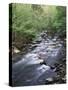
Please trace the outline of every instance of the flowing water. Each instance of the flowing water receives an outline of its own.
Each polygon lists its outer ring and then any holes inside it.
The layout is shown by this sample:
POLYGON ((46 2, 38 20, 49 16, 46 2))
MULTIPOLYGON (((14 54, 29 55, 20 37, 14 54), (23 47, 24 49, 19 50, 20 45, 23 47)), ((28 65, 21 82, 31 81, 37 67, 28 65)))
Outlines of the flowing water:
POLYGON ((48 37, 45 39, 41 37, 41 35, 38 36, 40 37, 36 38, 38 39, 34 41, 34 43, 31 48, 31 51, 22 57, 22 59, 12 65, 12 77, 13 85, 15 86, 19 85, 17 86, 21 85, 19 86, 23 85, 21 86, 28 85, 42 85, 46 84, 47 80, 51 80, 51 82, 53 78, 57 76, 57 73, 55 72, 56 68, 52 68, 50 67, 54 67, 55 63, 59 63, 59 61, 62 57, 62 47, 63 49, 62 41, 58 39, 57 40, 57 36, 54 36, 54 38, 48 38, 48 37))

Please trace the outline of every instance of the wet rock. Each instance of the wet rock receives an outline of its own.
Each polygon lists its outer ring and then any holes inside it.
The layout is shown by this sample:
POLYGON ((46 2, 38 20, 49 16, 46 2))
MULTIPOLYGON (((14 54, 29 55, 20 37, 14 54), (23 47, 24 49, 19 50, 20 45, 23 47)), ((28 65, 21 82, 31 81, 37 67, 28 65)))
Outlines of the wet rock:
POLYGON ((45 84, 53 84, 54 83, 54 79, 52 78, 48 78, 45 80, 45 84))
POLYGON ((51 40, 55 41, 53 42, 56 42, 56 38, 55 38, 51 40))
POLYGON ((59 67, 62 67, 63 65, 64 64, 59 64, 59 67))
POLYGON ((58 44, 59 47, 63 46, 61 45, 63 44, 58 44))
POLYGON ((44 39, 48 38, 47 37, 47 34, 45 33, 41 33, 41 37, 44 39))
POLYGON ((46 81, 51 82, 53 81, 53 78, 47 78, 46 81))
POLYGON ((41 59, 45 59, 46 57, 46 52, 40 52, 38 55, 39 58, 41 59))
POLYGON ((66 58, 63 58, 62 61, 65 62, 66 60, 66 58))
POLYGON ((60 41, 61 44, 63 44, 63 41, 60 41))
POLYGON ((51 47, 49 47, 45 50, 48 52, 53 51, 53 48, 51 47))
POLYGON ((42 40, 42 38, 40 37, 36 40, 35 41, 36 43, 40 43, 42 40))
POLYGON ((42 65, 44 65, 42 64, 46 65, 46 62, 44 61, 39 63, 42 65))
POLYGON ((48 44, 48 41, 46 39, 45 43, 48 44))
POLYGON ((55 71, 55 72, 59 72, 60 70, 58 66, 55 71))
POLYGON ((62 79, 63 82, 66 83, 66 77, 65 75, 62 79))
POLYGON ((14 47, 12 47, 12 54, 16 53, 20 53, 20 50, 18 48, 14 47))
POLYGON ((38 62, 41 64, 43 64, 44 60, 42 59, 38 59, 38 62))
POLYGON ((51 66, 51 69, 55 69, 55 66, 51 66))
POLYGON ((54 65, 55 67, 59 67, 57 66, 60 64, 56 63, 54 65))
POLYGON ((31 49, 37 47, 37 44, 32 44, 30 48, 31 49))
POLYGON ((64 78, 62 78, 63 81, 67 81, 66 80, 65 76, 64 78))
POLYGON ((54 79, 54 82, 59 82, 60 78, 60 75, 56 75, 53 79, 54 79))
POLYGON ((41 67, 37 68, 37 70, 41 70, 41 72, 44 72, 50 70, 50 67, 46 65, 41 65, 41 67))
POLYGON ((55 73, 56 71, 56 70, 55 66, 51 66, 51 68, 55 73))
POLYGON ((56 72, 56 68, 52 70, 54 71, 55 72, 56 72))
POLYGON ((31 43, 33 44, 37 44, 37 42, 35 41, 33 42, 31 43))

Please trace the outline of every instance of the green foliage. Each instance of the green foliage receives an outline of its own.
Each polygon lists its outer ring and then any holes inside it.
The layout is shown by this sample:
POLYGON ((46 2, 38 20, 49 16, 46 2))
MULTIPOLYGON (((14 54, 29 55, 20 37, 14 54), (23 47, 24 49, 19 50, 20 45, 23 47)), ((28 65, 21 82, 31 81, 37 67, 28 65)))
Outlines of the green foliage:
POLYGON ((57 7, 56 8, 57 12, 56 17, 54 21, 56 22, 53 23, 53 27, 55 30, 55 31, 59 32, 57 33, 61 35, 59 36, 65 37, 66 35, 66 7, 59 6, 57 7))
POLYGON ((66 9, 65 7, 55 6, 38 5, 30 4, 29 5, 25 4, 18 4, 14 3, 16 4, 12 4, 12 29, 15 34, 13 34, 13 38, 17 40, 15 40, 16 42, 20 40, 19 44, 20 42, 24 42, 22 44, 26 43, 26 44, 31 41, 36 37, 37 33, 38 33, 44 30, 49 30, 51 32, 57 32, 57 31, 61 32, 61 29, 65 34, 66 28, 66 9))

